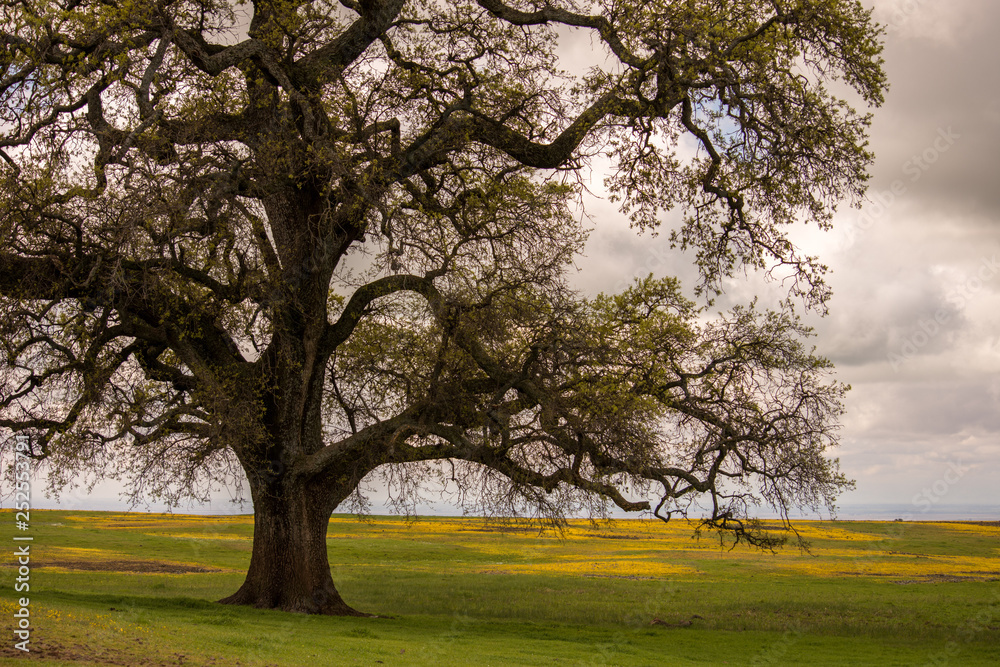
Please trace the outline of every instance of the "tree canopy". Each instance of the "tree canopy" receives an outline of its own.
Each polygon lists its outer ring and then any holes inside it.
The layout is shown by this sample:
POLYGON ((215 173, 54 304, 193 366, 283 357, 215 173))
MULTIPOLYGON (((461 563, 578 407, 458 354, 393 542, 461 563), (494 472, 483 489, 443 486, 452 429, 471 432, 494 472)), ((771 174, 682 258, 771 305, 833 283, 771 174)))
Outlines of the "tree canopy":
POLYGON ((791 277, 791 296, 821 311, 828 296, 823 265, 788 242, 788 225, 805 220, 827 228, 838 201, 860 201, 866 183, 868 119, 831 91, 835 86, 876 107, 886 86, 877 24, 853 0, 655 0, 648 2, 361 0, 157 0, 149 2, 2 0, 0 18, 0 427, 33 436, 33 456, 46 459, 55 489, 86 472, 129 480, 133 493, 165 497, 206 493, 212 481, 244 475, 256 510, 254 546, 247 582, 227 602, 318 613, 353 613, 333 587, 326 555, 326 520, 372 473, 410 489, 436 477, 504 513, 525 508, 557 514, 584 502, 669 517, 700 496, 712 509, 706 523, 761 545, 769 541, 746 521, 757 505, 820 507, 849 484, 825 451, 834 443, 844 387, 829 379, 830 364, 803 345, 808 331, 789 308, 765 311, 750 303, 712 320, 668 275, 640 280, 622 293, 586 299, 571 288, 567 272, 587 237, 573 207, 586 185, 580 173, 595 156, 612 161, 607 186, 640 231, 677 219, 667 237, 698 263, 698 298, 718 293, 723 280, 746 270, 779 268, 791 277), (597 56, 589 70, 560 60, 560 43, 589 39, 597 56))

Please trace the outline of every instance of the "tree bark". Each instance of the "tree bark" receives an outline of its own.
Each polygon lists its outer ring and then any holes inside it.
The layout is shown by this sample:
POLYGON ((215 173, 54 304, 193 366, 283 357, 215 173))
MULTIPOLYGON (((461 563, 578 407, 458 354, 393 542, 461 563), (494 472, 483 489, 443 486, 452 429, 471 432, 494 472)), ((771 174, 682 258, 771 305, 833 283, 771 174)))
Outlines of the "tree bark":
POLYGON ((252 556, 245 582, 237 592, 221 600, 223 604, 243 605, 301 613, 350 616, 367 616, 345 603, 333 584, 328 557, 326 539, 329 519, 337 501, 335 494, 326 489, 311 488, 306 483, 285 479, 279 479, 252 490, 255 517, 252 556))

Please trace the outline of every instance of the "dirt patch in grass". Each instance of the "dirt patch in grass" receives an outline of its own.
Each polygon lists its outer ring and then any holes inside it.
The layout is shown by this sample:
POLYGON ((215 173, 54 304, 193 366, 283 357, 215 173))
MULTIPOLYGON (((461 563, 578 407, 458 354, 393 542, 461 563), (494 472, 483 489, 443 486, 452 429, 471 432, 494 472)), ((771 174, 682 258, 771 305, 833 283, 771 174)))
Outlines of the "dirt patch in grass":
POLYGON ((657 580, 657 577, 648 576, 630 575, 593 574, 582 574, 581 577, 588 578, 620 579, 637 581, 642 580, 657 580))
POLYGON ((244 664, 237 660, 207 656, 193 656, 180 653, 156 657, 152 657, 143 651, 143 642, 140 638, 133 639, 137 653, 131 653, 119 647, 100 647, 57 641, 49 637, 34 635, 30 641, 28 653, 16 649, 6 643, 0 647, 0 658, 16 657, 28 660, 54 660, 93 663, 104 665, 120 665, 130 667, 141 664, 145 667, 163 667, 179 665, 199 666, 214 665, 239 666, 244 664))
MULTIPOLYGON (((930 574, 928 575, 923 575, 915 579, 899 580, 892 582, 898 584, 943 583, 964 582, 983 582, 996 581, 1000 580, 1000 576, 968 575, 930 574)), ((1000 575, 1000 573, 988 573, 995 575, 1000 575)))
POLYGON ((533 533, 540 534, 544 534, 546 530, 537 526, 521 526, 500 524, 500 525, 480 527, 474 527, 462 528, 463 531, 468 532, 501 533, 519 533, 528 534, 533 533))
POLYGON ((943 583, 970 582, 987 582, 1000 581, 1000 572, 972 572, 964 574, 928 573, 930 574, 913 575, 906 579, 898 578, 905 575, 898 573, 869 573, 845 572, 837 572, 838 576, 851 577, 873 577, 894 580, 890 583, 902 584, 943 583))
POLYGON ((952 524, 961 524, 974 525, 978 526, 1000 528, 1000 521, 949 521, 927 521, 915 522, 918 523, 929 523, 952 524))
POLYGON ((15 649, 5 643, 0 649, 0 657, 22 657, 26 659, 39 659, 95 662, 100 664, 117 665, 130 665, 134 656, 123 656, 120 651, 112 651, 78 644, 64 643, 36 635, 32 637, 28 646, 28 653, 15 649))
POLYGON ((118 560, 46 560, 37 562, 33 560, 32 565, 37 568, 56 567, 70 570, 167 574, 207 573, 218 572, 223 570, 216 568, 158 561, 118 560))

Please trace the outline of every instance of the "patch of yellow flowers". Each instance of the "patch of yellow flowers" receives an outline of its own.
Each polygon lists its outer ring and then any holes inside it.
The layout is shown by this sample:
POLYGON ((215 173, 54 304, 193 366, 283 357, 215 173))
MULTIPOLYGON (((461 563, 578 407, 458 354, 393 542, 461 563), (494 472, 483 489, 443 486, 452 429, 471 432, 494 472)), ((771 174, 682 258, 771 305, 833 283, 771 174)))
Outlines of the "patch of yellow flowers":
MULTIPOLYGON (((724 562, 733 566, 735 577, 751 572, 822 577, 862 576, 900 579, 949 577, 981 579, 1000 578, 1000 559, 994 557, 921 554, 892 552, 893 536, 887 537, 828 522, 800 522, 794 528, 802 538, 813 545, 807 553, 791 545, 773 554, 740 547, 730 551, 731 543, 721 544, 714 536, 705 534, 694 540, 697 522, 677 521, 669 524, 640 520, 619 520, 602 525, 586 521, 572 521, 559 533, 525 529, 503 531, 491 529, 489 524, 469 519, 436 518, 405 521, 381 518, 359 529, 353 519, 336 517, 331 522, 331 537, 363 537, 434 542, 443 541, 456 542, 490 560, 491 565, 483 567, 481 557, 477 562, 459 561, 448 565, 453 569, 490 574, 529 574, 650 578, 687 578, 706 574, 705 565, 724 562)), ((1000 537, 1000 530, 991 526, 946 523, 934 525, 950 530, 1000 537)), ((415 569, 433 569, 433 565, 410 565, 415 569)))

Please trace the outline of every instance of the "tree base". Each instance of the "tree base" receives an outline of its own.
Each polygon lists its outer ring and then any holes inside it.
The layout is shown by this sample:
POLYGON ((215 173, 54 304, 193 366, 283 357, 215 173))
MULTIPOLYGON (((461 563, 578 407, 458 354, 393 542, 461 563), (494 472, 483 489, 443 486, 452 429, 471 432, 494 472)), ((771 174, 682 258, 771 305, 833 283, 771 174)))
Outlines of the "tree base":
POLYGON ((249 590, 246 582, 236 593, 218 601, 220 604, 244 606, 249 606, 260 609, 271 609, 295 613, 337 616, 364 617, 374 618, 377 616, 359 611, 346 604, 335 589, 331 590, 318 589, 311 595, 302 595, 296 596, 279 593, 271 594, 249 590))

